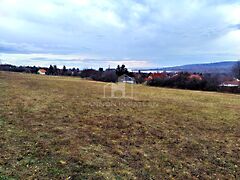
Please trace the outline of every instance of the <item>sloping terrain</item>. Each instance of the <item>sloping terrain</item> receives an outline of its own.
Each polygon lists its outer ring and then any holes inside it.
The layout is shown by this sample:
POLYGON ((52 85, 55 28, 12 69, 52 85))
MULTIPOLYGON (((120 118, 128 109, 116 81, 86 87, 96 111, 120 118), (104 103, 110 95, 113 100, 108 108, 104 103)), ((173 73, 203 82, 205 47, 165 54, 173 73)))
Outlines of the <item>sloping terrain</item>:
MULTIPOLYGON (((0 179, 89 179, 172 179, 236 179, 240 178, 240 95, 214 93, 157 88, 138 85, 133 85, 133 98, 109 98, 111 84, 84 80, 68 77, 55 77, 25 74, 0 72, 0 179), (104 99, 104 87, 107 95, 104 99)), ((131 86, 127 84, 127 91, 131 91, 131 86)))

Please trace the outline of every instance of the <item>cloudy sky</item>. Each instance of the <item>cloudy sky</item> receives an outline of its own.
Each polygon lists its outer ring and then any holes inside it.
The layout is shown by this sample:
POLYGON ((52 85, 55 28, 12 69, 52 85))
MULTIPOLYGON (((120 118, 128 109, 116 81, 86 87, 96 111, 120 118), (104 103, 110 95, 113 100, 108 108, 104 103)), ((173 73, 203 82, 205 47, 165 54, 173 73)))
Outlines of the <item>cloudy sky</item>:
POLYGON ((109 66, 114 67, 118 64, 125 64, 130 68, 138 68, 157 67, 177 65, 193 63, 212 62, 227 60, 235 60, 240 59, 240 0, 0 0, 0 58, 3 63, 9 63, 19 65, 30 65, 47 66, 52 63, 61 66, 87 68, 107 67, 109 66))

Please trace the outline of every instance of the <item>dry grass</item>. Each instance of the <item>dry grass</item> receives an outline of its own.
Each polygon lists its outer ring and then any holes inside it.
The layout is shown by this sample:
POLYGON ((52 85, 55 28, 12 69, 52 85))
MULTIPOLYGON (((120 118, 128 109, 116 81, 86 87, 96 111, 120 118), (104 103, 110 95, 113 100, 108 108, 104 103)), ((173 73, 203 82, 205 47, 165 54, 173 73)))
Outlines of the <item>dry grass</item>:
MULTIPOLYGON (((83 80, 76 78, 43 76, 0 72, 0 179, 64 179, 68 178, 75 179, 207 179, 240 179, 240 96, 236 95, 156 88, 139 85, 134 85, 134 99, 119 99, 103 98, 103 91, 104 83, 83 80)), ((107 92, 111 92, 108 87, 107 92)))

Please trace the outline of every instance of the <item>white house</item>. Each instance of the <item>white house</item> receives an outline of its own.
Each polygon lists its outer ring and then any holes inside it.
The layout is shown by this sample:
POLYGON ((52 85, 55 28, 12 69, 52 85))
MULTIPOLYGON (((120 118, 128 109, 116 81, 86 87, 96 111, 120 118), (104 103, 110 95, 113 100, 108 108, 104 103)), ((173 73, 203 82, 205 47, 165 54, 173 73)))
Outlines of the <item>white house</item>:
POLYGON ((135 78, 129 76, 125 74, 123 75, 118 78, 118 82, 127 83, 131 84, 135 84, 136 83, 135 78))
POLYGON ((228 81, 224 82, 218 86, 222 87, 231 87, 229 88, 234 87, 240 87, 240 80, 236 79, 235 79, 231 81, 228 81))
POLYGON ((45 75, 47 71, 44 69, 39 69, 37 73, 41 75, 45 75))

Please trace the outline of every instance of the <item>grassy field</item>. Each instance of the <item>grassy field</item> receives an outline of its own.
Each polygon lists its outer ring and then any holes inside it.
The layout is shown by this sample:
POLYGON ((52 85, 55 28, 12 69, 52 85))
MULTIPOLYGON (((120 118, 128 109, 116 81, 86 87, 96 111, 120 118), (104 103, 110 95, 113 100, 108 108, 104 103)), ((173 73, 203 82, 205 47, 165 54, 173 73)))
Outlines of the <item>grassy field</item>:
MULTIPOLYGON (((133 85, 134 98, 103 98, 103 90, 105 86, 107 94, 110 93, 110 87, 104 83, 84 80, 68 77, 53 77, 36 75, 0 72, 0 179, 164 179, 240 179, 240 96, 238 95, 156 88, 139 85, 133 85)), ((128 91, 132 88, 127 85, 128 91)))

